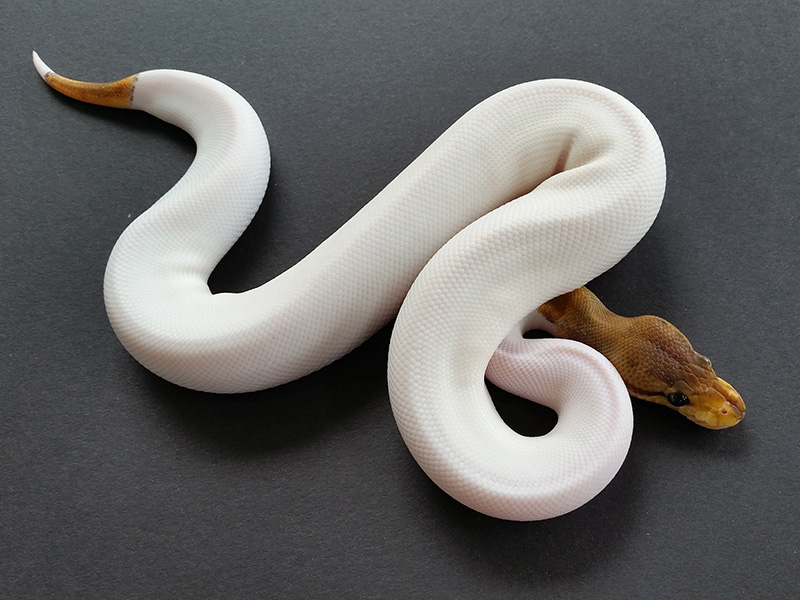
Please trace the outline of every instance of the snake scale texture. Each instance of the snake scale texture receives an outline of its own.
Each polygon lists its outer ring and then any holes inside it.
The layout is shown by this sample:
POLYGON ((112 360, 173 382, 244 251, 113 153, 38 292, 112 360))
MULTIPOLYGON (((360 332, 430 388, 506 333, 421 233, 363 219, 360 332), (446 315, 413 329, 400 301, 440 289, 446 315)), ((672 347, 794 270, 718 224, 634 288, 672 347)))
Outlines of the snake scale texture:
POLYGON ((268 179, 270 152, 260 120, 247 102, 226 85, 202 75, 174 70, 145 71, 103 89, 59 77, 34 55, 37 70, 54 88, 68 81, 74 98, 142 110, 186 130, 197 141, 197 157, 181 180, 122 233, 110 256, 103 291, 111 324, 125 348, 145 367, 180 386, 217 393, 249 392, 286 383, 321 368, 355 348, 397 315, 389 349, 388 382, 392 408, 404 441, 423 470, 450 496, 480 512, 507 520, 546 519, 573 510, 597 494, 617 472, 629 447, 632 428, 630 398, 616 370, 596 351, 569 340, 523 340, 540 304, 586 283, 618 262, 644 236, 660 208, 665 182, 664 158, 657 134, 641 112, 618 94, 593 84, 570 80, 543 80, 513 86, 486 99, 461 117, 360 211, 296 265, 259 287, 242 293, 210 293, 207 283, 211 271, 247 226, 261 202, 268 179), (560 416, 551 433, 534 438, 517 435, 498 416, 485 385, 485 375, 513 393, 552 405, 560 416))

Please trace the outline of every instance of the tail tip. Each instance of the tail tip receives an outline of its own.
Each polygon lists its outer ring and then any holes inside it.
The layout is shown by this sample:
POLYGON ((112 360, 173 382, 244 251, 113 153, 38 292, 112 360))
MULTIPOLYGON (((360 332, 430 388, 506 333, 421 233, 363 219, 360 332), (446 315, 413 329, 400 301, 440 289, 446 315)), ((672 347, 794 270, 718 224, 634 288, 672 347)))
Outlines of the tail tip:
POLYGON ((35 49, 32 53, 32 57, 34 65, 41 78, 46 81, 47 77, 53 72, 47 65, 39 56, 35 49))

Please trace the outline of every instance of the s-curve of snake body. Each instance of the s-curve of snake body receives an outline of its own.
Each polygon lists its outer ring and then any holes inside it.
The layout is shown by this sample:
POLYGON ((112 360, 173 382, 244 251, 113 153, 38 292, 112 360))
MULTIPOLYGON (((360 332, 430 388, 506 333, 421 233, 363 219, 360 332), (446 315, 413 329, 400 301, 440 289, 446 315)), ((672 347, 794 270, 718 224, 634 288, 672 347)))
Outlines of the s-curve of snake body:
POLYGON ((456 500, 487 515, 513 520, 537 520, 561 515, 584 504, 601 491, 619 470, 630 445, 633 419, 629 394, 669 406, 701 425, 718 429, 737 424, 746 410, 740 397, 672 325, 656 317, 624 318, 608 311, 583 285, 618 262, 645 235, 660 208, 665 186, 665 165, 660 140, 646 117, 626 99, 600 86, 575 80, 540 80, 513 86, 486 99, 462 116, 352 218, 293 267, 259 287, 242 293, 211 293, 206 282, 212 270, 244 230, 259 207, 268 179, 270 152, 261 122, 247 101, 221 82, 198 74, 174 70, 151 70, 108 84, 83 83, 57 75, 34 53, 34 65, 44 80, 59 92, 89 103, 142 110, 186 130, 198 145, 195 160, 177 184, 125 229, 111 252, 104 279, 105 302, 112 327, 125 348, 145 367, 180 386, 217 393, 241 393, 280 385, 319 369, 355 348, 396 316, 388 355, 388 384, 392 411, 410 452, 428 476, 456 500), (485 378, 514 394, 551 406, 559 416, 555 428, 543 437, 525 437, 511 430, 494 409, 485 378), (535 327, 552 331, 556 339, 527 339, 522 335, 535 327))

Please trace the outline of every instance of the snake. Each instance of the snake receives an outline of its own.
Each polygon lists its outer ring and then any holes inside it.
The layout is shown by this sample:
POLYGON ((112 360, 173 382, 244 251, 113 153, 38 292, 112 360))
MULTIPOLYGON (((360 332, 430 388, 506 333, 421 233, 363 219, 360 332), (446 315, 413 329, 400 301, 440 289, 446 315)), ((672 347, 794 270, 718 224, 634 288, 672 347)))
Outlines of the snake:
POLYGON ((603 490, 619 470, 630 447, 633 423, 630 395, 666 405, 707 428, 720 429, 739 423, 746 410, 740 396, 674 326, 656 316, 626 318, 610 312, 584 285, 622 259, 647 232, 660 209, 665 190, 665 158, 658 135, 644 114, 623 96, 596 84, 570 79, 536 80, 511 86, 478 103, 442 133, 369 202, 299 262, 262 285, 248 291, 212 293, 207 284, 211 272, 249 224, 264 197, 270 171, 270 149, 262 123, 250 104, 226 84, 201 74, 171 69, 147 70, 111 83, 90 83, 59 76, 33 52, 34 67, 47 84, 59 92, 83 102, 144 111, 191 134, 196 144, 196 158, 178 182, 123 230, 109 256, 102 288, 109 321, 124 348, 147 369, 179 386, 219 394, 245 393, 285 384, 320 369, 351 351, 394 319, 387 359, 387 384, 392 413, 407 449, 428 477, 455 500, 493 518, 526 521, 557 517, 580 507, 603 490), (514 433, 497 412, 486 379, 514 394, 552 407, 559 417, 554 429, 541 437, 514 433), (553 339, 536 339, 531 330, 550 331, 553 339))

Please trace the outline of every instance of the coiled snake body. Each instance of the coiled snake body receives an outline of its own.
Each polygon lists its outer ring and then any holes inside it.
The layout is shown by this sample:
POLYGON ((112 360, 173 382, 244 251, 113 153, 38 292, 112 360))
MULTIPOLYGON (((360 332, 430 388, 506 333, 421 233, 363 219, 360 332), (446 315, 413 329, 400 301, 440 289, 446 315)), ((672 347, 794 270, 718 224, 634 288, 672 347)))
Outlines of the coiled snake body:
MULTIPOLYGON (((356 347, 397 314, 390 346, 388 372, 391 403, 402 437, 425 472, 449 494, 476 510, 501 518, 523 520, 548 518, 575 509, 598 493, 618 471, 631 441, 632 416, 627 390, 617 371, 597 351, 571 340, 524 340, 522 334, 534 325, 562 329, 575 313, 591 332, 583 342, 614 340, 614 348, 631 346, 628 334, 579 287, 620 260, 648 230, 659 209, 666 178, 659 139, 647 119, 629 102, 607 89, 581 81, 545 80, 517 85, 488 98, 456 122, 356 215, 294 267, 256 289, 236 294, 211 294, 206 283, 212 269, 244 230, 260 203, 268 179, 269 149, 261 123, 248 103, 223 83, 197 74, 170 70, 146 71, 112 84, 87 84, 57 76, 34 54, 35 67, 52 88, 87 102, 144 110, 191 133, 197 144, 196 159, 180 181, 124 231, 110 255, 103 289, 110 321, 121 342, 136 359, 153 372, 184 387, 220 393, 245 392, 280 385, 320 368, 356 347), (560 415, 554 431, 539 438, 522 437, 509 429, 496 413, 484 383, 485 375, 509 391, 552 405, 560 415)), ((679 366, 673 379, 656 384, 650 399, 673 405, 698 422, 718 428, 735 423, 743 416, 744 404, 729 394, 712 409, 699 405, 696 380, 686 381, 679 366)))

